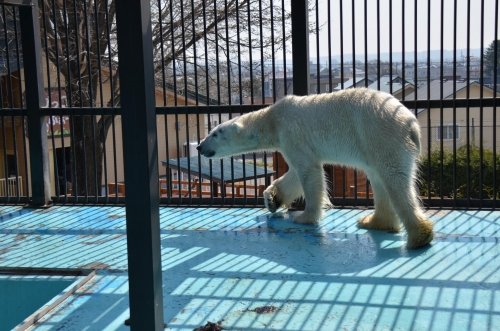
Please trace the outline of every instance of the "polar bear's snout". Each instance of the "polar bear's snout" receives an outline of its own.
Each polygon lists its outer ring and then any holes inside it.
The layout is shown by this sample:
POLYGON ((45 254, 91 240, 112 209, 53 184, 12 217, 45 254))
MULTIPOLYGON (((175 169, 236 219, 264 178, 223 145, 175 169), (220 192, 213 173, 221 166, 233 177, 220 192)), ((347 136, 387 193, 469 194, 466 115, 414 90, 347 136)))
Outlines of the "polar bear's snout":
POLYGON ((197 149, 200 153, 202 155, 209 158, 209 157, 213 157, 215 155, 215 151, 211 149, 206 146, 206 140, 203 140, 197 147, 197 149))

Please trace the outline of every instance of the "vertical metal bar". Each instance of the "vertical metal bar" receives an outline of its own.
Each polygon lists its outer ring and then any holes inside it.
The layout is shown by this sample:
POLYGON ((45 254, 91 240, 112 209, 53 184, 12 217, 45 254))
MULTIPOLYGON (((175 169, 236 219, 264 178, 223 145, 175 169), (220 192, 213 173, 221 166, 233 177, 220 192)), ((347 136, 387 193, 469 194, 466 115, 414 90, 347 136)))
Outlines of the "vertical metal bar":
MULTIPOLYGON (((219 33, 218 22, 214 25, 215 39, 215 46, 216 52, 215 50, 216 57, 215 55, 216 65, 216 78, 217 104, 221 106, 221 97, 222 99, 221 90, 220 63, 219 58, 220 60, 219 53, 220 52, 219 45, 219 33)), ((222 204, 224 205, 226 201, 225 187, 224 172, 224 163, 221 159, 219 163, 220 165, 220 170, 221 176, 219 186, 222 199, 222 204)), ((217 2, 218 1, 214 0, 214 17, 218 17, 217 2)), ((218 112, 218 124, 222 123, 222 115, 220 109, 218 112)), ((258 12, 261 13, 261 10, 258 12)))
POLYGON ((457 11, 458 9, 457 0, 454 0, 454 12, 453 35, 453 128, 454 132, 453 143, 453 198, 454 204, 456 204, 457 198, 457 135, 457 120, 456 93, 457 71, 457 32, 458 18, 457 11))
MULTIPOLYGON (((3 110, 4 104, 4 100, 5 96, 3 94, 3 90, 4 89, 0 88, 0 108, 2 108, 3 110)), ((2 54, 4 54, 4 50, 0 50, 0 54, 6 58, 8 59, 8 53, 5 52, 5 55, 2 54)), ((5 34, 7 31, 6 26, 5 28, 6 22, 6 20, 4 20, 4 30, 5 34)), ((4 10, 5 5, 2 4, 2 10, 4 10)), ((7 38, 4 39, 7 40, 7 38)))
POLYGON ((351 30, 352 36, 351 34, 352 52, 352 72, 353 86, 355 87, 357 86, 356 81, 356 28, 355 23, 356 25, 355 15, 356 11, 355 10, 355 0, 351 0, 351 30))
MULTIPOLYGON (((260 39, 260 47, 261 55, 260 53, 261 69, 261 74, 262 92, 263 90, 262 97, 262 104, 266 104, 265 93, 265 77, 265 64, 264 57, 265 59, 264 50, 264 34, 263 17, 262 13, 263 13, 262 1, 259 1, 259 17, 260 39)), ((268 155, 266 151, 262 152, 263 157, 263 161, 264 171, 265 175, 267 175, 267 161, 268 155)), ((256 173, 253 174, 256 176, 256 173)))
MULTIPOLYGON (((467 45, 466 74, 466 80, 467 84, 466 93, 466 98, 467 102, 466 109, 466 125, 467 131, 466 140, 467 144, 466 167, 466 180, 467 178, 466 193, 467 205, 470 206, 471 194, 471 179, 470 166, 471 162, 470 158, 471 148, 471 139, 470 135, 471 131, 470 120, 470 107, 469 103, 470 97, 470 62, 471 28, 471 0, 467 0, 467 33, 466 37, 467 41, 467 45)), ((472 138, 474 142, 474 136, 472 138)), ((473 128, 473 133, 475 133, 473 128)), ((474 126, 474 123, 471 124, 474 126)))
POLYGON ((381 74, 381 63, 380 65, 381 59, 381 35, 380 22, 381 24, 380 17, 380 0, 377 0, 377 16, 376 14, 377 20, 377 89, 380 90, 381 88, 381 84, 380 80, 381 74))
POLYGON ((393 21, 392 14, 392 0, 389 0, 389 77, 390 81, 389 88, 389 93, 392 94, 393 92, 393 86, 392 82, 393 68, 392 69, 393 63, 393 46, 392 42, 393 38, 393 28, 392 19, 393 21))
MULTIPOLYGON (((250 27, 248 30, 248 43, 249 51, 248 49, 250 68, 249 67, 250 86, 250 103, 253 104, 255 103, 254 88, 253 58, 252 35, 252 30, 250 27)), ((251 5, 249 0, 247 3, 247 21, 249 28, 251 25, 251 5)), ((254 201, 256 204, 258 200, 257 187, 258 184, 256 176, 253 178, 254 190, 254 201)), ((254 174, 256 174, 256 166, 257 162, 256 153, 253 153, 253 166, 254 174)))
MULTIPOLYGON (((432 159, 431 150, 431 142, 432 133, 430 115, 431 110, 430 103, 431 95, 430 97, 431 89, 430 85, 431 53, 431 0, 428 0, 427 3, 428 9, 427 16, 427 85, 426 89, 427 111, 427 158, 428 162, 426 172, 427 170, 427 197, 430 203, 432 194, 431 196, 432 191, 431 186, 432 159)), ((441 27, 443 20, 443 13, 441 10, 441 27)), ((419 96, 415 95, 415 99, 417 100, 419 96)), ((441 31, 441 37, 442 35, 442 29, 441 31)), ((441 5, 444 1, 442 0, 441 5)), ((417 70, 417 67, 414 68, 417 70)))
MULTIPOLYGON (((6 119, 5 115, 0 117, 1 125, 1 135, 2 145, 3 153, 2 151, 4 173, 6 182, 6 184, 9 176, 8 158, 7 149, 6 129, 5 124, 6 119)), ((10 192, 7 188, 6 192, 6 196, 8 201, 10 200, 10 192)), ((13 108, 11 103, 8 108, 13 108)), ((7 60, 7 66, 9 66, 8 62, 9 60, 8 58, 7 60)), ((10 93, 8 94, 12 95, 12 89, 10 93)), ((3 18, 5 19, 5 15, 3 18)), ((9 89, 8 86, 7 89, 9 89)))
MULTIPOLYGON (((232 104, 231 81, 232 77, 231 73, 232 73, 231 67, 232 65, 230 57, 231 53, 229 42, 230 42, 229 37, 229 30, 228 15, 229 17, 228 8, 228 4, 227 0, 225 0, 224 5, 224 15, 225 29, 226 49, 227 83, 227 104, 230 105, 232 104)), ((230 180, 231 182, 232 204, 234 204, 235 200, 234 162, 234 158, 232 156, 230 159, 230 170, 231 176, 230 180)), ((232 113, 229 113, 229 119, 233 118, 232 117, 232 113)), ((237 9, 237 2, 236 7, 237 9)))
MULTIPOLYGON (((368 87, 368 37, 368 14, 367 10, 368 5, 367 0, 364 0, 364 64, 365 78, 364 76, 365 82, 363 86, 368 87)), ((367 194, 370 193, 366 189, 367 194)))
POLYGON ((402 8, 401 18, 402 22, 401 28, 402 40, 401 39, 402 45, 401 43, 402 47, 401 53, 402 52, 401 74, 401 83, 402 89, 401 100, 405 100, 405 89, 404 91, 405 83, 405 57, 406 59, 405 52, 405 41, 406 43, 405 34, 405 28, 406 24, 405 13, 405 0, 403 0, 401 4, 402 8))
POLYGON ((164 330, 159 215, 159 185, 156 120, 154 92, 154 84, 150 3, 146 0, 139 1, 129 0, 116 1, 116 16, 120 82, 124 151, 124 162, 126 193, 127 246, 128 250, 130 318, 132 330, 164 330))
POLYGON ((332 75, 332 46, 331 25, 331 15, 332 17, 331 8, 331 2, 332 1, 328 0, 327 5, 327 9, 328 17, 327 26, 328 32, 327 30, 328 40, 328 77, 329 81, 328 90, 330 92, 332 92, 333 88, 332 75))
MULTIPOLYGON (((11 127, 13 128, 12 133, 13 145, 15 164, 16 196, 16 201, 20 201, 20 187, 19 182, 20 176, 19 172, 20 166, 19 167, 18 145, 17 138, 16 121, 16 117, 12 116, 11 119, 11 127)), ((21 68, 19 39, 18 26, 18 16, 16 13, 16 8, 12 12, 14 24, 15 46, 16 62, 16 66, 18 69, 21 68)), ((18 75, 17 84, 18 91, 22 91, 22 86, 20 74, 20 71, 18 71, 18 75)), ((19 99, 14 102, 18 104, 18 107, 23 108, 23 99, 21 93, 19 93, 19 99)))
MULTIPOLYGON (((339 5, 339 10, 340 16, 339 20, 340 28, 340 32, 339 30, 340 36, 339 40, 340 42, 340 65, 341 89, 344 89, 344 77, 345 79, 344 70, 344 34, 343 29, 344 25, 343 14, 343 0, 340 0, 339 5)), ((346 169, 344 166, 342 169, 342 204, 345 205, 346 203, 346 169)), ((335 177, 335 171, 334 174, 335 177)))
MULTIPOLYGON (((4 32, 5 44, 6 60, 7 74, 5 78, 6 82, 6 89, 7 103, 9 108, 13 108, 13 98, 12 77, 12 73, 10 59, 10 52, 8 31, 7 22, 8 19, 6 15, 6 6, 2 6, 2 16, 4 32)), ((14 20, 14 17, 10 18, 10 19, 14 20)), ((3 153, 6 153, 5 149, 3 153)))
MULTIPOLYGON (((418 98, 418 65, 417 66, 418 60, 417 52, 418 44, 418 11, 417 0, 414 0, 414 28, 413 26, 414 32, 414 78, 413 76, 414 82, 414 97, 416 101, 418 98)), ((414 109, 415 115, 417 115, 417 108, 414 109)), ((430 23, 429 21, 428 28, 429 30, 430 28, 430 23)), ((405 86, 403 81, 403 90, 405 86)), ((430 13, 430 8, 429 11, 430 13)))
MULTIPOLYGON (((194 89, 196 92, 195 97, 195 102, 198 107, 199 105, 199 94, 197 91, 199 91, 198 74, 197 54, 197 50, 196 43, 194 43, 193 46, 194 71, 194 89)), ((202 181, 203 179, 201 175, 201 156, 198 152, 197 156, 198 158, 198 168, 197 170, 199 175, 198 178, 196 193, 197 191, 197 197, 201 199, 202 197, 202 181)), ((196 35, 196 20, 195 7, 194 0, 191 0, 191 16, 193 36, 196 35)), ((198 145, 201 139, 200 124, 200 114, 198 111, 196 114, 196 134, 198 145)), ((207 94, 207 101, 209 98, 207 94)), ((191 148, 188 146, 189 150, 191 148)))
MULTIPOLYGON (((79 180, 77 173, 77 155, 75 146, 76 144, 76 126, 75 115, 70 115, 70 135, 71 155, 73 161, 71 165, 72 192, 76 202, 79 200, 79 185, 85 185, 85 180, 79 180)), ((69 104, 73 106, 75 104, 82 107, 83 96, 82 85, 82 69, 77 70, 77 76, 72 79, 70 74, 67 78, 71 83, 70 94, 70 98, 74 100, 69 104), (73 84, 72 80, 77 79, 77 84, 78 88, 77 95, 72 94, 74 89, 71 85, 73 84)), ((73 20, 76 22, 80 22, 80 18, 78 14, 77 2, 73 1, 72 11, 73 9, 73 20)), ((76 50, 80 49, 80 34, 76 30, 74 36, 76 50)), ((81 68, 80 56, 76 56, 76 67, 81 68)))
POLYGON ((307 95, 309 90, 309 81, 310 77, 309 72, 309 37, 308 14, 308 0, 295 0, 291 2, 291 23, 293 70, 293 93, 297 95, 307 95))
MULTIPOLYGON (((236 1, 236 29, 238 32, 236 36, 237 40, 237 47, 238 79, 239 103, 243 105, 243 97, 242 76, 242 70, 241 51, 240 32, 239 34, 240 28, 240 8, 239 1, 236 1)), ((245 179, 243 182, 243 196, 244 200, 243 204, 246 205, 248 200, 247 193, 247 180, 245 179)), ((246 156, 245 153, 242 157, 242 166, 243 178, 246 178, 246 156)), ((275 78, 273 75, 273 84, 275 84, 275 78)), ((273 64, 274 62, 274 55, 273 57, 273 64)), ((273 29, 272 31, 273 35, 274 33, 273 29)), ((241 116, 244 113, 240 113, 241 116)), ((274 44, 273 47, 274 50, 274 44)), ((275 88, 272 89, 275 90, 275 88)))
MULTIPOLYGON (((497 158, 497 141, 496 143, 497 135, 497 107, 496 104, 493 108, 493 172, 493 206, 496 207, 497 197, 497 158)), ((494 59, 497 59, 498 59, 498 48, 500 44, 498 40, 499 2, 500 1, 496 0, 495 3, 495 20, 494 25, 495 29, 494 46, 494 59)), ((493 67, 493 85, 494 83, 493 92, 494 98, 498 98, 497 94, 498 74, 498 62, 499 61, 495 60, 493 67)))
POLYGON ((479 138, 479 194, 480 203, 479 206, 482 207, 483 198, 483 184, 484 171, 483 167, 484 163, 484 152, 483 135, 484 109, 483 105, 484 93, 484 0, 482 0, 480 7, 481 14, 480 15, 480 65, 480 89, 479 112, 480 110, 479 118, 480 116, 479 123, 480 127, 479 138))
MULTIPOLYGON (((58 93, 58 99, 59 105, 61 100, 60 96, 61 86, 59 63, 60 55, 59 56, 58 37, 57 39, 58 31, 58 26, 56 18, 56 5, 54 0, 51 5, 52 13, 52 17, 54 36, 55 54, 56 62, 55 60, 56 72, 56 86, 55 88, 58 93)), ((59 166, 59 160, 57 157, 57 152, 55 143, 54 126, 53 124, 54 116, 49 116, 48 121, 51 133, 50 138, 52 149, 52 155, 55 171, 54 177, 55 181, 55 193, 57 197, 61 195, 60 189, 59 166)), ((49 56, 46 57, 47 82, 48 90, 47 88, 48 102, 47 107, 52 109, 52 90, 50 78, 49 56)), ((46 30, 47 26, 44 14, 43 24, 45 32, 46 54, 48 54, 48 43, 46 30)), ((45 5, 42 5, 42 12, 44 12, 45 5)))
POLYGON ((316 0, 315 7, 315 16, 316 38, 316 86, 316 92, 317 94, 321 93, 321 87, 320 66, 320 44, 319 39, 320 41, 319 10, 319 0, 316 0))
MULTIPOLYGON (((356 80, 356 29, 355 0, 352 0, 351 3, 352 23, 351 21, 352 37, 352 76, 354 87, 357 87, 356 80)), ((358 195, 358 173, 357 169, 353 169, 353 181, 354 193, 353 191, 354 199, 354 205, 358 205, 358 199, 357 201, 358 195)))
POLYGON ((50 184, 49 169, 48 150, 46 128, 46 117, 42 116, 40 108, 43 96, 43 85, 41 65, 41 56, 40 52, 41 48, 39 14, 37 2, 34 2, 32 6, 24 6, 19 8, 20 25, 22 38, 23 58, 25 77, 26 99, 28 130, 30 141, 29 147, 30 153, 31 187, 32 196, 30 202, 31 206, 37 206, 42 207, 48 205, 50 201, 50 184))
MULTIPOLYGON (((167 107, 167 95, 166 91, 167 87, 166 79, 165 54, 165 48, 163 21, 164 20, 163 16, 162 1, 158 0, 157 2, 158 10, 158 22, 160 41, 160 52, 161 66, 162 100, 162 105, 167 107)), ((166 192, 168 200, 171 198, 171 192, 172 184, 169 177, 169 172, 170 167, 168 162, 169 158, 169 149, 168 144, 169 140, 168 136, 167 115, 163 115, 163 120, 165 136, 166 163, 165 166, 166 192)), ((161 186, 160 189, 160 199, 161 197, 161 186)), ((155 67, 155 71, 157 70, 155 67)))
MULTIPOLYGON (((64 174, 63 178, 64 182, 64 200, 66 203, 68 196, 68 185, 69 179, 67 175, 68 174, 67 163, 68 163, 67 159, 65 143, 64 131, 62 126, 61 135, 61 147, 63 152, 62 154, 63 170, 64 174)), ((63 11, 64 35, 66 40, 66 44, 69 44, 69 39, 67 7, 67 2, 68 1, 64 0, 62 5, 63 7, 63 11)), ((70 65, 71 67, 70 61, 66 61, 67 63, 67 73, 68 77, 65 78, 69 81, 71 81, 71 74, 70 65)), ((66 93, 66 105, 69 105, 71 107, 72 104, 71 93, 66 93)), ((66 56, 69 60, 69 46, 66 49, 66 56)), ((63 116, 61 115, 60 117, 61 127, 64 120, 63 116)), ((62 108, 62 97, 60 105, 62 108)))
MULTIPOLYGON (((441 11, 440 34, 440 92, 440 98, 441 102, 444 98, 444 86, 443 88, 444 80, 444 0, 441 0, 441 6, 440 13, 441 11)), ((440 144, 440 178, 439 195, 442 202, 444 199, 443 185, 444 173, 444 140, 442 135, 441 137, 440 144)), ((444 112, 442 104, 441 104, 440 111, 440 124, 441 136, 443 131, 444 112)), ((430 83, 430 77, 428 80, 428 86, 430 83)), ((430 76, 430 67, 428 70, 430 76)), ((428 5, 430 6, 430 0, 428 5)), ((430 130, 429 132, 429 138, 430 136, 430 130)), ((429 12, 430 14, 430 7, 429 12)), ((429 22, 430 25, 430 19, 429 22)), ((430 114, 430 108, 429 111, 430 114)))
MULTIPOLYGON (((174 31, 174 15, 170 15, 170 31, 172 40, 171 43, 172 60, 173 76, 174 104, 176 106, 178 106, 178 102, 177 79, 177 75, 176 50, 176 39, 174 31)), ((178 189, 179 187, 178 193, 179 201, 183 200, 182 199, 181 188, 181 181, 180 160, 179 156, 180 150, 180 140, 179 135, 180 125, 178 113, 176 112, 174 116, 175 141, 176 149, 177 171, 178 189)), ((170 8, 170 12, 173 13, 173 0, 170 0, 169 4, 170 8)))
POLYGON ((284 40, 282 47, 283 47, 283 60, 282 58, 283 64, 283 73, 284 91, 284 95, 288 95, 287 71, 287 63, 286 56, 287 52, 286 45, 285 39, 286 40, 286 30, 285 9, 285 0, 282 0, 281 6, 282 30, 283 41, 284 40))
MULTIPOLYGON (((369 84, 368 79, 368 8, 368 4, 367 0, 365 0, 364 3, 364 56, 365 68, 364 66, 365 74, 365 79, 364 77, 365 82, 364 87, 368 87, 369 84)), ((369 201, 370 189, 369 180, 365 172, 365 206, 369 206, 369 201)))
MULTIPOLYGON (((210 85, 209 81, 210 79, 209 74, 210 72, 209 67, 210 69, 208 58, 208 38, 205 33, 203 40, 204 44, 204 55, 206 72, 205 77, 205 84, 207 100, 207 106, 209 106, 211 98, 210 97, 210 85)), ((214 205, 214 195, 217 193, 212 189, 214 188, 213 181, 213 167, 211 159, 209 162, 209 173, 210 193, 210 205, 214 205)), ((207 3, 204 1, 202 2, 203 18, 203 29, 207 31, 207 6, 206 8, 207 3)), ((211 129, 211 114, 207 112, 208 130, 209 132, 211 129)), ((251 62, 251 52, 250 54, 250 64, 251 62)))
MULTIPOLYGON (((16 37, 15 40, 16 60, 17 68, 21 68, 21 59, 20 61, 21 52, 19 43, 20 41, 18 37, 16 37)), ((16 11, 15 10, 13 14, 14 16, 14 32, 15 36, 19 36, 18 29, 19 20, 18 17, 18 9, 16 15, 16 11)), ((20 108, 24 108, 23 105, 24 102, 23 97, 21 93, 19 93, 19 98, 18 103, 20 108)), ((18 85, 17 87, 19 91, 23 91, 22 83, 20 75, 18 81, 18 85)))
MULTIPOLYGON (((182 51, 183 74, 183 80, 184 84, 183 88, 184 92, 184 105, 187 105, 188 97, 187 58, 186 34, 185 36, 186 30, 184 24, 186 19, 184 15, 184 6, 182 0, 179 4, 180 12, 181 28, 181 40, 183 52, 182 51)), ((189 123, 188 116, 187 112, 184 117, 185 121, 185 125, 186 134, 185 138, 187 143, 186 155, 187 159, 187 175, 188 179, 187 186, 188 193, 187 193, 189 204, 193 203, 192 202, 192 197, 191 190, 192 192, 191 181, 191 166, 189 148, 189 123)), ((194 37, 194 30, 193 32, 193 39, 194 37)), ((179 132, 180 130, 180 124, 179 126, 179 132)))
POLYGON ((340 56, 340 79, 341 89, 344 89, 344 40, 343 25, 344 27, 343 20, 343 0, 340 0, 339 5, 339 28, 340 56))

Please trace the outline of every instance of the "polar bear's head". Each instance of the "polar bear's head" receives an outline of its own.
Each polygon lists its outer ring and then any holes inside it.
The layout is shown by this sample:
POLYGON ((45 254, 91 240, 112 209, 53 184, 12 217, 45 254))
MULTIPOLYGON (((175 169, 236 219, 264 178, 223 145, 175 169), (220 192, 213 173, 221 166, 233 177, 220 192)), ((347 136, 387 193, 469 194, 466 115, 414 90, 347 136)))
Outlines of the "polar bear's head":
POLYGON ((208 158, 221 158, 251 151, 257 147, 256 136, 244 128, 241 119, 242 117, 232 119, 213 128, 207 137, 201 141, 197 148, 200 154, 208 158))

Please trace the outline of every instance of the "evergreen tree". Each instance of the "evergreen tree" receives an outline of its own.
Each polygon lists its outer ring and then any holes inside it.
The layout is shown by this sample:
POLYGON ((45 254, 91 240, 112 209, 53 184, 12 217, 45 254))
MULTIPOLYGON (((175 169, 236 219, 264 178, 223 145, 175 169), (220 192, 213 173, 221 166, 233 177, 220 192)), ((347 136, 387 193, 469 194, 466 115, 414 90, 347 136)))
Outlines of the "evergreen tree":
POLYGON ((488 47, 484 50, 484 75, 488 80, 493 85, 495 74, 497 77, 497 84, 500 83, 500 53, 500 40, 493 40, 488 47))

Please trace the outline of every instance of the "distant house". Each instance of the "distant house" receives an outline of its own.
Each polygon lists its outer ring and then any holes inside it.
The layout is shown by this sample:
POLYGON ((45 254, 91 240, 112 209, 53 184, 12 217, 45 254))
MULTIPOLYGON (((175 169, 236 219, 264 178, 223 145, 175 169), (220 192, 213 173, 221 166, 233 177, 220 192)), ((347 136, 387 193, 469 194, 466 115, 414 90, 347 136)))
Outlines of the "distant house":
MULTIPOLYGON (((204 137, 205 132, 201 132, 199 138, 197 127, 205 127, 206 118, 202 115, 191 114, 177 117, 173 115, 157 116, 157 128, 159 167, 161 172, 161 161, 174 157, 183 157, 192 154, 191 142, 195 142, 204 137)), ((69 117, 65 116, 53 116, 47 126, 47 134, 50 140, 48 147, 52 194, 55 194, 56 177, 64 177, 71 183, 71 143, 69 117), (66 174, 61 172, 66 168, 66 174)), ((2 196, 2 181, 6 182, 8 178, 16 175, 24 180, 31 175, 25 172, 22 165, 30 161, 24 159, 24 145, 20 139, 25 135, 23 120, 5 121, 4 129, 6 135, 0 135, 0 196, 2 196), (14 135, 18 140, 16 144, 11 140, 14 135), (5 143, 1 141, 3 136, 7 137, 5 143), (4 155, 8 156, 6 160, 2 160, 4 155), (17 146, 17 152, 13 149, 17 146)), ((110 181, 124 181, 121 116, 115 116, 114 121, 114 132, 107 135, 105 146, 105 156, 108 163, 102 185, 106 177, 110 181), (117 167, 109 166, 116 161, 117 167)), ((45 107, 60 108, 67 107, 67 101, 64 87, 65 83, 63 76, 57 77, 57 68, 49 62, 49 68, 44 70, 45 98, 45 107), (51 84, 50 90, 47 86, 50 78, 51 84)), ((20 70, 14 71, 10 70, 10 76, 2 70, 1 81, 2 95, 12 95, 12 103, 7 99, 3 99, 3 108, 20 108, 24 91, 24 70, 21 65, 20 70)), ((157 87, 155 91, 156 106, 189 105, 196 105, 196 99, 190 94, 180 95, 169 89, 164 89, 157 87)), ((97 107, 105 106, 111 95, 111 87, 109 83, 110 72, 106 69, 101 69, 101 77, 103 82, 102 89, 98 89, 97 107), (99 104, 102 99, 104 105, 99 104)), ((202 98, 198 98, 198 104, 202 105, 202 98)), ((29 137, 26 137, 27 145, 29 147, 29 137)), ((59 183, 64 186, 70 183, 59 183)), ((46 63, 45 57, 41 63, 46 63)))
POLYGON ((415 88, 415 85, 407 79, 403 80, 400 76, 394 75, 383 75, 377 80, 372 82, 368 87, 370 89, 378 90, 386 92, 391 94, 398 99, 408 98, 407 96, 413 92, 415 88))
MULTIPOLYGON (((456 148, 467 144, 480 146, 480 128, 481 108, 477 107, 469 107, 469 118, 467 119, 467 108, 446 108, 442 110, 440 108, 420 109, 416 112, 422 131, 422 144, 424 153, 427 149, 430 141, 431 149, 435 149, 440 148, 442 142, 444 148, 449 149, 453 148, 453 142, 456 138, 456 148), (469 139, 467 141, 467 121, 469 125, 468 132, 469 139), (431 127, 427 126, 430 118, 431 127)), ((482 88, 483 98, 495 98, 493 89, 483 85, 476 81, 458 81, 448 80, 444 81, 438 80, 430 81, 430 85, 423 84, 413 93, 407 96, 407 100, 425 100, 454 99, 466 99, 468 94, 470 99, 476 99, 480 98, 482 88)), ((493 134, 494 126, 498 132, 496 139, 497 151, 499 150, 500 142, 500 127, 493 120, 493 115, 494 109, 490 107, 482 107, 483 124, 482 122, 483 131, 482 141, 484 148, 492 149, 495 138, 493 134)), ((496 97, 500 96, 498 92, 496 97)))
MULTIPOLYGON (((24 129, 25 125, 23 118, 18 116, 14 117, 2 116, 0 120, 1 129, 0 140, 0 196, 16 196, 18 192, 22 196, 26 194, 25 187, 27 174, 23 166, 26 162, 27 153, 24 153, 22 139, 25 133, 24 129)), ((23 61, 22 56, 19 56, 19 45, 16 41, 15 35, 7 33, 15 30, 15 23, 11 15, 4 12, 2 25, 3 24, 4 31, 0 35, 0 48, 1 52, 0 61, 0 83, 1 107, 5 109, 13 109, 22 107, 23 100, 21 88, 21 80, 20 70, 23 66, 23 61)), ((20 30, 17 29, 18 38, 20 38, 20 30)), ((9 10, 7 7, 3 10, 9 10)))
POLYGON ((340 91, 338 90, 345 89, 359 87, 363 87, 371 85, 374 81, 374 80, 367 78, 364 76, 359 76, 361 77, 351 78, 347 80, 343 83, 340 83, 335 89, 335 91, 340 91))

